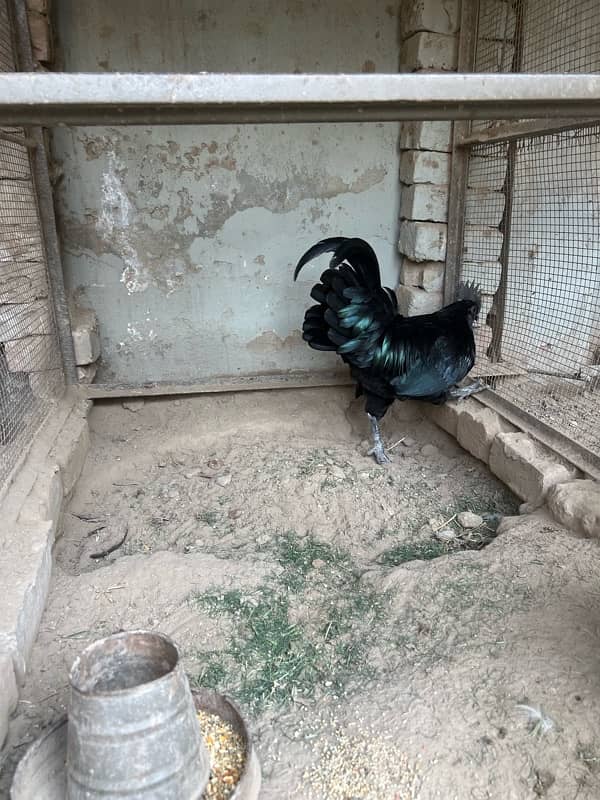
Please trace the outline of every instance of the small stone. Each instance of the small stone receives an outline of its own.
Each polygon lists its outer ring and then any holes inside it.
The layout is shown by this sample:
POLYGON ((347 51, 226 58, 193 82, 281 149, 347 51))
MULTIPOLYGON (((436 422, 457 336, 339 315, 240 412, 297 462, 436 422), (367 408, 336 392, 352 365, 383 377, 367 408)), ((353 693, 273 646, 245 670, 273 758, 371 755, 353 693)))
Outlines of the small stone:
POLYGON ((484 520, 481 516, 469 511, 465 511, 467 512, 462 512, 457 515, 457 519, 462 528, 471 529, 479 527, 483 524, 484 520))
POLYGON ((227 474, 216 477, 215 481, 219 486, 224 487, 228 486, 231 482, 233 476, 228 472, 227 474))
POLYGON ((363 480, 368 480, 370 477, 370 473, 365 471, 358 473, 358 477, 362 479, 363 480))
POLYGON ((371 448, 371 444, 367 439, 363 439, 360 444, 360 446, 361 450, 365 451, 371 448))
POLYGON ((326 563, 324 560, 320 559, 313 559, 312 564, 313 568, 318 569, 324 567, 326 563))
POLYGON ((218 469, 222 467, 223 466, 223 462, 218 459, 214 458, 212 458, 207 461, 207 466, 211 469, 218 469))
POLYGON ((125 409, 135 413, 139 411, 144 407, 145 403, 144 399, 137 400, 126 400, 122 402, 122 407, 125 409))
POLYGON ((416 444, 416 440, 410 436, 406 436, 402 442, 402 445, 407 448, 410 448, 415 446, 416 444))
POLYGON ((163 468, 167 467, 167 462, 163 460, 160 460, 157 465, 159 468, 163 468))
POLYGON ((421 451, 420 451, 422 455, 427 457, 431 457, 439 455, 439 449, 434 445, 430 444, 426 444, 426 445, 422 447, 421 451))
POLYGON ((343 469, 338 466, 333 466, 331 470, 332 476, 339 480, 343 480, 346 478, 346 474, 343 469))
POLYGON ((457 537, 455 532, 451 529, 447 528, 449 529, 445 529, 438 531, 436 531, 434 535, 437 540, 444 542, 450 542, 456 540, 457 537))
POLYGON ((235 519, 233 520, 240 518, 242 514, 242 510, 240 509, 231 509, 228 513, 228 518, 231 519, 235 519))

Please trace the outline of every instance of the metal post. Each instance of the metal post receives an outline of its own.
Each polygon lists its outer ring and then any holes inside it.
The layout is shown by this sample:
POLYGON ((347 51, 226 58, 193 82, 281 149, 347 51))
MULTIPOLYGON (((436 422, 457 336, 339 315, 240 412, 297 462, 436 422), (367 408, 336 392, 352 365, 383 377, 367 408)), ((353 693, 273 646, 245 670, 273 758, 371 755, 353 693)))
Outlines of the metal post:
MULTIPOLYGON (((503 191, 505 198, 505 206, 499 229, 503 236, 503 240, 499 259, 501 266, 501 275, 486 322, 492 330, 492 340, 487 350, 486 355, 492 363, 500 362, 502 358, 502 342, 504 326, 509 275, 509 265, 514 187, 517 153, 517 141, 509 141, 507 148, 507 165, 503 191)), ((515 10, 516 15, 514 45, 514 51, 511 68, 512 73, 520 73, 522 62, 524 7, 524 3, 520 3, 515 10)))
MULTIPOLYGON (((459 139, 467 135, 470 128, 470 121, 455 121, 453 125, 451 159, 451 170, 448 207, 448 221, 446 263, 444 279, 444 301, 447 305, 455 300, 458 282, 461 272, 469 153, 468 148, 459 146, 459 139)), ((477 37, 477 30, 479 6, 479 0, 462 0, 458 60, 458 70, 462 72, 473 72, 477 37)))
MULTIPOLYGON (((40 127, 32 127, 28 132, 29 151, 31 168, 37 202, 47 266, 49 283, 53 304, 53 309, 66 384, 74 384, 78 382, 69 312, 66 297, 51 185, 43 132, 40 127)), ((12 0, 9 5, 19 71, 33 72, 36 66, 33 58, 25 0, 12 0)))

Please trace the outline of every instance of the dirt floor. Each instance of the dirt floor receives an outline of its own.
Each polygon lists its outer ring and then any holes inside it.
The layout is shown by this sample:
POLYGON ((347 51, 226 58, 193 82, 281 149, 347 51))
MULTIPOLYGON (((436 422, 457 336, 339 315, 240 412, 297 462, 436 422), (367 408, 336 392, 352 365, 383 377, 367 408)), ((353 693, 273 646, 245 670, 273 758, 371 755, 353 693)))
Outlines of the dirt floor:
POLYGON ((66 708, 68 671, 75 656, 92 640, 120 629, 145 627, 166 632, 180 644, 191 683, 218 687, 237 698, 251 721, 263 769, 263 799, 374 800, 593 798, 600 797, 600 591, 596 542, 578 539, 542 515, 505 519, 495 533, 502 515, 516 515, 517 502, 484 468, 407 404, 399 404, 383 423, 384 439, 393 447, 394 464, 382 469, 366 456, 367 423, 349 390, 305 390, 155 401, 123 408, 119 402, 95 406, 91 416, 92 449, 57 543, 53 584, 21 702, 12 723, 0 785, 0 796, 6 796, 13 767, 29 743, 66 708), (467 510, 480 515, 477 528, 463 529, 455 516, 467 510))

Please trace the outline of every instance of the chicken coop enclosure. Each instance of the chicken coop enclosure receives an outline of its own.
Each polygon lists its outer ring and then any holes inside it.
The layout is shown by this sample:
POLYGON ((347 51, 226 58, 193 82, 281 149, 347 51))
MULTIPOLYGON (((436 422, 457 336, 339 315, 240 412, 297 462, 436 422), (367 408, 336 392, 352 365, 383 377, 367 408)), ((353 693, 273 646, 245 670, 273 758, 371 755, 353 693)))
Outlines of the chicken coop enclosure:
MULTIPOLYGON (((361 235, 375 247, 387 286, 407 284, 397 243, 407 213, 403 203, 415 188, 402 170, 405 150, 433 156, 437 164, 422 182, 434 185, 438 204, 413 218, 439 234, 438 262, 417 253, 412 260, 439 275, 433 292, 420 277, 414 289, 430 310, 454 296, 458 279, 477 280, 485 294, 479 330, 477 371, 495 392, 487 394, 569 443, 588 464, 600 457, 597 411, 600 365, 597 83, 568 83, 569 74, 600 72, 600 23, 593 0, 464 0, 461 15, 439 27, 450 54, 439 75, 429 71, 426 54, 417 56, 418 75, 393 74, 409 70, 408 3, 302 3, 192 3, 187 0, 126 3, 65 0, 54 7, 0 0, 0 71, 38 71, 39 84, 19 85, 3 99, 0 173, 0 485, 67 384, 78 380, 68 322, 87 314, 97 328, 99 351, 79 368, 89 396, 187 392, 256 386, 323 385, 344 379, 337 362, 304 346, 299 333, 313 274, 293 285, 292 266, 307 246, 326 235, 361 235), (402 144, 402 120, 456 120, 449 146, 402 144), (489 76, 468 85, 451 76, 454 68, 489 76), (112 73, 130 73, 128 81, 107 83, 112 73), (46 50, 34 37, 44 22, 46 50), (240 73, 237 83, 230 77, 218 82, 218 73, 240 73), (183 75, 174 91, 167 73, 183 75), (549 73, 547 82, 535 81, 533 73, 549 73)), ((439 20, 449 16, 439 3, 439 20)))
MULTIPOLYGON (((462 238, 459 275, 482 285, 485 299, 478 336, 478 353, 489 383, 499 395, 596 454, 600 447, 598 408, 600 381, 600 278, 599 167, 600 127, 588 120, 522 120, 500 123, 472 122, 461 129, 463 183, 455 212, 461 216, 462 238)), ((477 25, 466 55, 474 72, 593 73, 600 70, 600 21, 595 3, 527 0, 501 4, 480 0, 477 25)))

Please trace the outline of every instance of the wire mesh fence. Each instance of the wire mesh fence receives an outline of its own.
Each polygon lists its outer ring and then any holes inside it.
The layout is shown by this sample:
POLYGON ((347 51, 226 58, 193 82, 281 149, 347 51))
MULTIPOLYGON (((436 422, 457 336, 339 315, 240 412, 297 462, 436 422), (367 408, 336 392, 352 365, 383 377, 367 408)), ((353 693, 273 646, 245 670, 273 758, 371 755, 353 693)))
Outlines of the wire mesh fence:
MULTIPOLYGON (((32 176, 25 132, 18 128, 0 128, 0 307, 0 489, 12 467, 34 435, 39 425, 64 387, 64 380, 47 274, 47 269, 34 183, 32 176)), ((0 0, 0 71, 15 71, 15 61, 6 0, 0 0)))
POLYGON ((600 70, 600 18, 597 0, 480 0, 475 72, 588 73, 600 70))
MULTIPOLYGON (((479 360, 477 369, 500 394, 589 449, 600 452, 600 125, 587 123, 556 133, 540 133, 470 147, 466 198, 462 272, 464 277, 481 283, 484 295, 481 324, 477 332, 479 360)), ((515 0, 481 0, 475 62, 476 71, 511 72, 592 72, 600 70, 600 16, 593 0, 515 0)), ((471 127, 476 132, 486 122, 471 127)))

